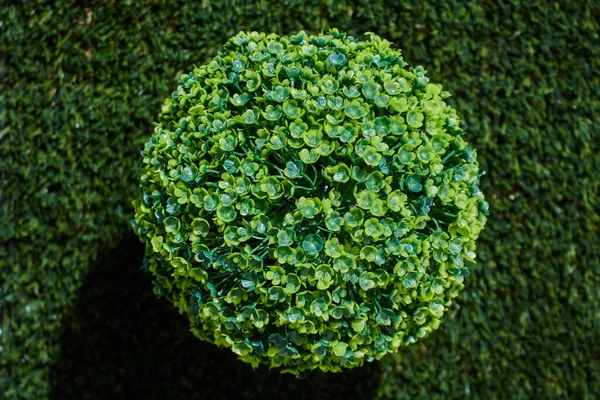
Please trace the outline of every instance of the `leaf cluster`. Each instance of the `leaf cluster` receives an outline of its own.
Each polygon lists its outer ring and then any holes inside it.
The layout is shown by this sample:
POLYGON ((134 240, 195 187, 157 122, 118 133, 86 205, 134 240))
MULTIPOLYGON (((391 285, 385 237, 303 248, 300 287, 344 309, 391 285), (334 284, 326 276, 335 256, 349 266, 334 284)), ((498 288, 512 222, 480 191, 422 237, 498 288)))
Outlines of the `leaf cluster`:
POLYGON ((212 61, 182 76, 176 91, 164 104, 159 122, 143 153, 144 174, 141 179, 141 198, 135 202, 134 230, 147 244, 147 256, 158 294, 166 296, 191 318, 194 333, 202 338, 227 347, 252 364, 262 363, 295 372, 316 368, 334 371, 375 359, 417 340, 438 327, 442 316, 461 289, 475 255, 475 241, 486 220, 487 205, 481 193, 476 152, 464 140, 457 113, 443 101, 450 95, 428 79, 422 67, 409 67, 390 43, 373 34, 364 42, 333 30, 313 37, 303 32, 287 37, 253 32, 234 35, 212 61))

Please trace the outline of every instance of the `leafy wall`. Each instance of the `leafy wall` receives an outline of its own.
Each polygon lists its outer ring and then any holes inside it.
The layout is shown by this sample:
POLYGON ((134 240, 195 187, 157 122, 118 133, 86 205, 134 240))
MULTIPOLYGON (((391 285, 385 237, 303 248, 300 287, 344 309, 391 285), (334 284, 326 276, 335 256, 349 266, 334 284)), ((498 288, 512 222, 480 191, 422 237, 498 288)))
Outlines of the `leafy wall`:
MULTIPOLYGON (((72 307, 90 266, 101 256, 108 254, 130 232, 131 200, 136 193, 138 152, 150 132, 162 101, 174 88, 176 76, 209 59, 227 38, 241 30, 271 31, 282 34, 304 29, 313 33, 332 26, 356 35, 370 30, 394 42, 411 65, 423 64, 433 80, 455 95, 449 101, 462 117, 468 140, 477 148, 483 171, 482 188, 490 204, 490 217, 478 245, 478 261, 452 315, 446 316, 441 328, 429 338, 384 361, 380 390, 383 397, 404 398, 427 395, 448 398, 566 397, 591 398, 600 395, 600 338, 600 249, 599 242, 600 108, 600 5, 594 1, 417 2, 403 1, 289 1, 283 3, 267 1, 188 2, 176 5, 167 1, 115 2, 34 1, 4 2, 0 8, 0 251, 0 392, 9 398, 45 398, 63 379, 51 377, 61 361, 61 332, 75 330, 73 317, 61 318, 72 307)), ((86 378, 70 380, 73 393, 84 393, 86 378)), ((103 302, 101 294, 86 303, 90 309, 103 302)), ((119 386, 107 376, 107 385, 119 386)))

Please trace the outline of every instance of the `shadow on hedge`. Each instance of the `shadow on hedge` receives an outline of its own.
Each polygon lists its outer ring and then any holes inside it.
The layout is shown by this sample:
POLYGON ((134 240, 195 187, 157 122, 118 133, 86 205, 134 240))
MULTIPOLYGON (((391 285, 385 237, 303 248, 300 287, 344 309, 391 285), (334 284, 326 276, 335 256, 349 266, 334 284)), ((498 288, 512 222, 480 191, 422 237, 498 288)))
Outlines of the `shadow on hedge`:
POLYGON ((300 378, 262 367, 256 370, 237 360, 232 352, 201 341, 189 332, 187 320, 166 299, 157 299, 152 290, 151 275, 140 270, 144 249, 135 237, 128 237, 113 251, 105 256, 92 270, 81 290, 75 307, 64 319, 64 332, 61 338, 62 357, 53 372, 53 399, 96 399, 119 398, 142 399, 237 399, 241 398, 288 399, 369 399, 374 397, 380 381, 380 364, 373 363, 338 374, 311 372, 300 378))

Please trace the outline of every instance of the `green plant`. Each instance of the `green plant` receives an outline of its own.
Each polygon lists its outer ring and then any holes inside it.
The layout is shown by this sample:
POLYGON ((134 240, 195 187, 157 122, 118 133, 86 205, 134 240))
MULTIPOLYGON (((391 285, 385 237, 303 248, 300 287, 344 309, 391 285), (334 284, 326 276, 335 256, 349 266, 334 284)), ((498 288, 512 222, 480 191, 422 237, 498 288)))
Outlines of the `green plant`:
POLYGON ((335 371, 378 358, 412 342, 439 326, 441 317, 463 286, 463 279, 470 274, 465 263, 474 261, 475 240, 484 224, 487 205, 478 187, 479 177, 476 153, 463 139, 456 112, 443 101, 450 95, 428 79, 422 67, 409 67, 390 43, 373 34, 364 42, 335 31, 311 37, 303 32, 288 37, 242 32, 231 39, 211 62, 181 77, 179 87, 165 103, 155 132, 143 151, 144 174, 141 178, 142 198, 133 202, 137 214, 131 225, 146 245, 149 270, 155 275, 155 293, 167 297, 190 317, 193 332, 200 338, 231 348, 245 362, 266 364, 293 372, 316 368, 335 371))
MULTIPOLYGON (((76 300, 96 318, 90 343, 107 335, 101 309, 118 285, 95 296, 78 296, 89 269, 110 268, 111 279, 123 279, 121 268, 109 260, 93 262, 96 256, 106 254, 127 235, 139 179, 134 164, 164 98, 173 90, 173 78, 212 58, 227 39, 240 30, 288 33, 303 30, 316 33, 333 25, 355 36, 371 30, 403 47, 405 60, 426 65, 429 76, 454 95, 446 101, 457 109, 471 145, 479 150, 481 167, 487 173, 480 185, 493 212, 477 242, 477 263, 469 268, 472 274, 437 333, 383 361, 387 371, 381 383, 388 398, 594 398, 600 391, 600 375, 595 355, 600 347, 598 328, 600 252, 599 238, 600 131, 598 123, 600 72, 598 1, 566 0, 549 7, 546 1, 465 2, 306 0, 301 7, 273 1, 247 3, 183 1, 174 6, 161 0, 92 3, 63 0, 54 2, 10 1, 0 7, 0 72, 0 272, 0 398, 46 399, 57 382, 55 366, 75 363, 59 340, 65 328, 84 335, 79 324, 63 318, 76 300)), ((165 382, 172 382, 173 398, 222 397, 219 384, 206 385, 194 393, 181 379, 211 380, 202 370, 222 370, 244 398, 287 396, 287 385, 272 384, 272 374, 258 372, 250 386, 244 374, 203 359, 201 367, 193 356, 165 358, 159 350, 143 362, 160 365, 159 370, 115 364, 99 364, 105 373, 100 377, 86 363, 72 366, 79 376, 64 376, 73 398, 101 398, 93 385, 103 385, 116 398, 135 381, 156 379, 155 371, 164 371, 165 382)), ((177 333, 169 336, 162 320, 152 318, 142 342, 156 343, 155 331, 170 337, 159 343, 182 345, 177 333)), ((318 386, 302 381, 315 399, 347 386, 337 376, 318 386)), ((154 350, 137 342, 127 355, 128 361, 154 350)), ((90 346, 91 355, 99 360, 107 347, 90 346)), ((138 310, 148 306, 135 299, 138 310)))

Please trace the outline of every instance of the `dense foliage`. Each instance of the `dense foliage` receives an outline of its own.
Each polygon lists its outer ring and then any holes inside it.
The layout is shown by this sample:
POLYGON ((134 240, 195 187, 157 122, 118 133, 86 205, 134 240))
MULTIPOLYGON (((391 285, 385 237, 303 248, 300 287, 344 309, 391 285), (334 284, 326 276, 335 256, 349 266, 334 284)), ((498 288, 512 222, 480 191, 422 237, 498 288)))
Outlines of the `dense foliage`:
MULTIPOLYGON (((107 252, 130 231, 131 202, 140 183, 134 165, 163 99, 171 93, 174 79, 195 62, 208 62, 227 38, 241 30, 289 33, 304 30, 313 33, 333 27, 357 36, 368 30, 396 43, 409 63, 426 65, 430 76, 454 95, 446 101, 456 109, 487 174, 481 185, 493 213, 478 241, 477 262, 465 287, 437 332, 382 362, 387 371, 381 383, 385 397, 406 398, 594 398, 600 393, 599 351, 600 267, 599 227, 600 223, 600 140, 598 88, 600 84, 600 5, 594 0, 480 2, 323 0, 277 2, 263 1, 169 2, 163 0, 104 2, 21 0, 3 2, 0 12, 0 347, 0 393, 7 398, 46 398, 51 384, 50 375, 54 363, 76 363, 78 359, 60 359, 60 331, 90 333, 90 340, 101 340, 106 321, 99 309, 111 291, 84 300, 80 307, 90 312, 89 330, 81 331, 81 321, 69 319, 66 326, 61 316, 73 300, 92 259, 107 252)), ((172 397, 203 398, 207 389, 215 387, 193 362, 181 363, 158 352, 136 368, 109 360, 96 375, 85 361, 69 370, 78 374, 58 381, 68 383, 75 399, 95 396, 89 382, 118 389, 138 380, 155 378, 144 365, 164 366, 185 378, 172 380, 172 397), (203 391, 188 390, 192 382, 202 382, 203 391)), ((156 329, 134 331, 139 347, 124 349, 125 358, 151 341, 156 329)), ((246 386, 231 365, 226 376, 243 394, 246 386)), ((89 346, 86 360, 103 361, 97 347, 89 346)), ((163 345, 180 343, 174 334, 163 345)), ((318 397, 319 390, 308 385, 306 389, 318 397)), ((122 274, 116 267, 105 274, 122 274)))
POLYGON ((315 36, 299 33, 289 37, 244 32, 233 37, 210 63, 182 76, 179 87, 164 104, 160 121, 142 153, 145 173, 141 178, 141 198, 135 201, 136 218, 132 223, 137 234, 145 241, 150 271, 155 275, 156 294, 166 296, 190 316, 194 333, 203 339, 232 348, 245 362, 264 364, 293 372, 316 368, 335 371, 381 357, 439 327, 440 319, 469 276, 465 263, 475 259, 475 241, 484 224, 487 205, 480 190, 476 153, 463 139, 456 112, 442 100, 450 95, 428 80, 422 67, 410 68, 388 42, 372 34, 369 41, 359 41, 335 30, 315 36))

